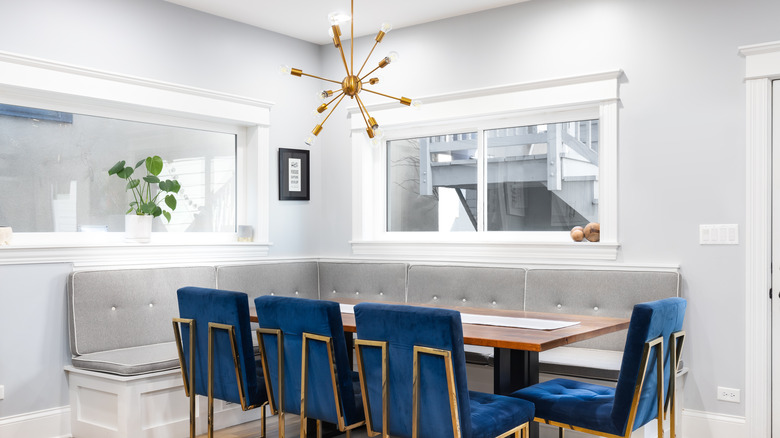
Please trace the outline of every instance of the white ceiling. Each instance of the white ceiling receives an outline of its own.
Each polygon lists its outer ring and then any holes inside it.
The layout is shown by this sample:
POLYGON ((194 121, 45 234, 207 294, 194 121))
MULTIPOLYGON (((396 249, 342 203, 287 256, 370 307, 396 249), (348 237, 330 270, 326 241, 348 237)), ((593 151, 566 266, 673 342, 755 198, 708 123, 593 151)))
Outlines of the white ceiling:
MULTIPOLYGON (((329 24, 328 15, 332 12, 350 13, 350 0, 165 0, 172 3, 258 27, 317 44, 324 44, 332 41, 328 35, 329 24)), ((529 0, 396 0, 379 3, 375 0, 356 0, 355 5, 355 36, 375 35, 382 23, 391 23, 395 29, 523 2, 529 0)), ((349 22, 342 24, 342 38, 349 37, 349 22)))

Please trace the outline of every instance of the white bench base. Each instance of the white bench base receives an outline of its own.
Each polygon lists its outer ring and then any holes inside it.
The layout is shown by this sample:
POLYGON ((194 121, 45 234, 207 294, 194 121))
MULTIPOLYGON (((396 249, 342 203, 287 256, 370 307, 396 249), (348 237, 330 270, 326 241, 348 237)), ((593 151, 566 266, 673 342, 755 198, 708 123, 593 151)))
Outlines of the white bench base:
MULTIPOLYGON (((189 435, 189 399, 185 396, 180 369, 134 376, 122 376, 83 370, 66 365, 65 370, 68 375, 71 412, 71 426, 72 436, 80 438, 142 438, 183 437, 189 435)), ((246 422, 260 419, 262 412, 260 408, 244 412, 239 405, 215 399, 214 408, 215 430, 246 422)), ((207 432, 207 398, 199 396, 196 402, 196 430, 199 435, 207 432)))

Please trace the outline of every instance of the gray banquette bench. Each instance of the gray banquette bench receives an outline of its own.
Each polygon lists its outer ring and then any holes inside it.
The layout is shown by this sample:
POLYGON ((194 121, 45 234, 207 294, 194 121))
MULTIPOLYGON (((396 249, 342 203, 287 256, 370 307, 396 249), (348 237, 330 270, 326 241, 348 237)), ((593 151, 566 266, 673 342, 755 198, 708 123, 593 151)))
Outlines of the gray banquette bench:
MULTIPOLYGON (((629 317, 634 304, 679 295, 680 275, 674 270, 606 269, 548 269, 440 264, 412 264, 400 262, 275 261, 260 263, 206 267, 81 271, 72 273, 68 285, 68 299, 72 361, 71 374, 77 370, 105 373, 124 378, 178 369, 178 359, 173 341, 171 318, 178 315, 175 290, 186 285, 209 287, 246 292, 250 297, 269 294, 319 299, 348 298, 361 300, 434 304, 451 307, 479 307, 604 316, 629 317)), ((616 381, 625 339, 624 331, 540 353, 540 372, 616 381)), ((492 348, 470 348, 467 357, 471 364, 492 365, 492 348)), ((171 385, 181 385, 181 376, 172 373, 171 385)))

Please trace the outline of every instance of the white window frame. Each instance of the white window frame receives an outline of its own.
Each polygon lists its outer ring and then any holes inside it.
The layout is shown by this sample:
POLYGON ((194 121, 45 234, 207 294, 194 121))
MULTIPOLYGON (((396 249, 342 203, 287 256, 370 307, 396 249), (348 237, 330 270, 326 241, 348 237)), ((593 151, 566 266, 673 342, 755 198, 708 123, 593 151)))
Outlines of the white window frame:
MULTIPOLYGON (((364 121, 357 108, 350 109, 352 136, 353 215, 352 220, 352 251, 357 256, 403 256, 418 259, 433 259, 440 258, 473 260, 475 256, 498 260, 537 261, 546 260, 615 261, 619 249, 617 215, 617 171, 619 83, 622 71, 613 71, 597 74, 482 89, 424 98, 425 104, 418 110, 394 104, 370 105, 367 110, 381 125, 386 140, 477 131, 486 129, 585 119, 599 119, 599 215, 601 227, 601 242, 572 242, 568 232, 516 232, 494 231, 466 232, 388 232, 386 225, 386 141, 379 146, 372 146, 365 134, 364 121)), ((486 169, 486 160, 481 160, 477 178, 482 182, 486 169)), ((478 154, 484 154, 483 137, 478 135, 478 154)))
POLYGON ((239 96, 83 68, 4 52, 0 52, 0 91, 2 103, 96 116, 223 132, 236 135, 237 143, 237 222, 254 226, 255 243, 236 243, 236 233, 154 233, 150 244, 126 244, 122 232, 100 233, 15 233, 10 246, 0 246, 0 264, 55 262, 71 262, 78 266, 166 263, 174 264, 258 259, 267 256, 270 244, 268 228, 270 155, 269 148, 270 110, 272 103, 239 96))

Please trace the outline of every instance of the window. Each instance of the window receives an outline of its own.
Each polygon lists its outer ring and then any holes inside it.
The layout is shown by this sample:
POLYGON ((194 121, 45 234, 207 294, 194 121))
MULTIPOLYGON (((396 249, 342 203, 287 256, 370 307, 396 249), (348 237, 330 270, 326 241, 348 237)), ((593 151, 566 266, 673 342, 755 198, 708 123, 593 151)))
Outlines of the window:
POLYGON ((15 232, 124 231, 124 216, 131 198, 122 181, 106 172, 118 160, 125 160, 130 166, 150 155, 161 154, 165 163, 160 179, 177 179, 183 186, 176 196, 178 203, 170 222, 161 219, 153 221, 154 231, 195 232, 234 232, 236 225, 236 135, 232 134, 37 109, 0 104, 0 183, 0 223, 12 226, 15 232))
POLYGON ((0 52, 0 124, 0 223, 14 227, 12 245, 0 247, 0 263, 70 262, 79 267, 136 264, 223 262, 258 259, 269 254, 268 229, 270 150, 269 143, 270 103, 233 95, 87 69, 0 52), (127 208, 123 181, 107 177, 107 169, 121 159, 131 164, 154 153, 166 160, 164 171, 178 177, 182 187, 171 223, 157 218, 151 244, 125 246, 121 219, 127 208), (254 244, 236 243, 236 225, 248 225, 254 228, 254 244), (108 233, 83 232, 107 229, 108 233))
POLYGON ((598 221, 598 120, 579 121, 481 130, 475 132, 388 141, 387 146, 387 231, 567 231, 576 226, 598 221), (480 189, 478 178, 479 157, 478 135, 483 137, 486 150, 486 222, 480 226, 480 189))
POLYGON ((353 120, 353 233, 353 253, 368 255, 406 254, 417 257, 467 256, 479 253, 498 258, 551 257, 558 259, 615 260, 617 253, 617 180, 616 175, 618 83, 621 71, 595 75, 430 97, 420 110, 379 106, 368 110, 380 122, 385 135, 383 144, 373 148, 361 132, 359 113, 353 120), (593 222, 601 223, 601 243, 573 242, 568 234, 572 227, 593 222))

